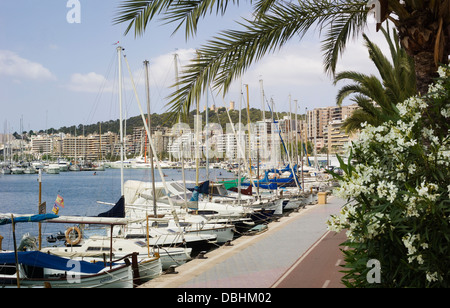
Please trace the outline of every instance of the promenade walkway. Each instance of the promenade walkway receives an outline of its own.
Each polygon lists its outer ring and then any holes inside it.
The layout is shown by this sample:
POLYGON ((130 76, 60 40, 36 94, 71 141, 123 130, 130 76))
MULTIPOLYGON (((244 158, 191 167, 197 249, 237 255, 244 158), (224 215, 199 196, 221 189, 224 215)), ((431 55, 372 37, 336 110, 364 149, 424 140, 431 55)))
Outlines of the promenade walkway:
POLYGON ((269 224, 268 231, 258 235, 250 236, 243 236, 233 241, 232 246, 223 246, 206 254, 207 259, 195 259, 177 268, 177 274, 167 274, 143 284, 140 288, 276 288, 343 287, 339 280, 342 275, 339 271, 343 258, 338 246, 345 239, 345 235, 327 231, 326 222, 331 215, 338 213, 345 201, 334 197, 328 197, 328 204, 321 204, 311 205, 269 224))

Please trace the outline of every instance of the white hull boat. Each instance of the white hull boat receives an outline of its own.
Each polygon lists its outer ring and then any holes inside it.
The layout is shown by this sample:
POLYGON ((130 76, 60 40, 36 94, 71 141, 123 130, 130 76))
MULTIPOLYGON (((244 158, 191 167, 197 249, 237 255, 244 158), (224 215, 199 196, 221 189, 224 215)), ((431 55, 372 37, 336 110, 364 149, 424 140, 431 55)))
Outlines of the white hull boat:
POLYGON ((0 287, 25 288, 42 288, 46 287, 57 288, 133 288, 133 275, 131 263, 105 267, 103 265, 68 259, 50 255, 37 251, 29 251, 25 252, 18 252, 19 265, 15 265, 15 252, 4 253, 0 253, 0 287), (16 280, 19 275, 19 281, 16 280))
MULTIPOLYGON (((141 278, 145 277, 149 280, 160 275, 161 269, 165 270, 172 266, 178 266, 183 264, 191 259, 190 253, 192 249, 180 247, 177 248, 173 247, 162 248, 158 250, 160 262, 159 269, 157 264, 149 264, 148 259, 155 255, 151 246, 149 258, 149 250, 144 239, 129 239, 113 237, 113 248, 112 252, 114 258, 121 258, 125 255, 134 252, 138 252, 139 270, 141 278), (143 263, 143 261, 148 261, 143 263)), ((57 255, 63 257, 76 258, 80 258, 84 260, 90 260, 94 259, 101 262, 105 256, 109 257, 111 240, 109 237, 99 236, 91 236, 82 241, 81 245, 64 247, 48 247, 41 250, 46 253, 57 255)))
POLYGON ((50 164, 45 168, 44 168, 47 173, 50 174, 59 174, 60 172, 60 168, 58 164, 50 164))
POLYGON ((11 174, 22 174, 24 173, 24 169, 21 167, 12 167, 11 170, 11 174))

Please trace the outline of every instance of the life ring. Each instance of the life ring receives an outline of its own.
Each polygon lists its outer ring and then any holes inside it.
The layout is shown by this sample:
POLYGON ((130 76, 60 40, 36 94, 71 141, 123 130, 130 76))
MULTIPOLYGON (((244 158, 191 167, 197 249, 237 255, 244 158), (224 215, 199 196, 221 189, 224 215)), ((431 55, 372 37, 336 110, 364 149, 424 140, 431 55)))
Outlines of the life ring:
POLYGON ((82 238, 82 233, 79 227, 75 226, 73 227, 69 227, 65 232, 65 236, 67 244, 73 246, 79 244, 82 238), (77 233, 75 238, 73 238, 73 232, 77 233))

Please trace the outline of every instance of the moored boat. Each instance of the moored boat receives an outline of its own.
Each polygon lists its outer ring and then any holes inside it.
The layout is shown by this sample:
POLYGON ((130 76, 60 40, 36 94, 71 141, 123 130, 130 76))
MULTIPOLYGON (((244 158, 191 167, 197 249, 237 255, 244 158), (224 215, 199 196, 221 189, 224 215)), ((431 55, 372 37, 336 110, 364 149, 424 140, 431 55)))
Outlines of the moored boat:
POLYGON ((12 252, 0 253, 0 287, 22 287, 33 288, 40 287, 63 288, 133 288, 133 274, 130 261, 123 264, 105 267, 102 263, 90 263, 85 261, 73 260, 43 253, 38 251, 28 251, 24 252, 12 252))

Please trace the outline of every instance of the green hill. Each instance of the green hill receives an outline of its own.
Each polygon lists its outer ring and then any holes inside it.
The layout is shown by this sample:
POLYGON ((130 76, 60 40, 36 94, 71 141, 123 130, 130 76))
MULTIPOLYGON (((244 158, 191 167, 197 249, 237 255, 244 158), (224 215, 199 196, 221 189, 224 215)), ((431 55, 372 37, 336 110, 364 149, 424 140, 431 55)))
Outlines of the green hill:
MULTIPOLYGON (((217 108, 217 112, 209 109, 208 116, 209 123, 219 123, 224 129, 229 121, 229 119, 225 107, 217 108)), ((158 114, 155 113, 151 115, 151 123, 152 127, 171 127, 176 123, 167 121, 168 113, 158 114)), ((80 124, 76 127, 78 134, 81 134, 84 128, 84 134, 86 135, 99 132, 100 128, 100 122, 84 125, 80 124)), ((119 119, 101 122, 101 128, 102 132, 112 131, 111 132, 119 133, 119 119)), ((133 128, 143 126, 141 116, 134 116, 126 120, 126 133, 129 134, 133 131, 133 128)), ((250 108, 250 121, 251 123, 262 120, 262 111, 255 108, 250 108)), ((75 129, 75 125, 69 127, 51 128, 47 130, 50 133, 74 133, 75 129)), ((239 119, 239 110, 232 110, 228 112, 233 123, 238 123, 239 119)), ((196 110, 190 111, 189 121, 189 125, 192 129, 194 126, 194 117, 196 114, 196 110)), ((247 123, 247 109, 242 109, 242 122, 245 126, 247 123)), ((279 112, 274 115, 275 119, 281 118, 289 114, 286 112, 279 112)), ((206 111, 201 112, 203 125, 206 123, 205 115, 206 111)), ((271 116, 270 112, 266 111, 266 117, 268 120, 271 116)))

